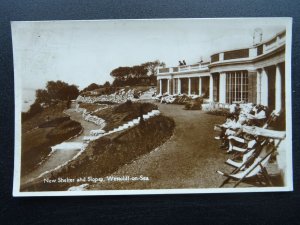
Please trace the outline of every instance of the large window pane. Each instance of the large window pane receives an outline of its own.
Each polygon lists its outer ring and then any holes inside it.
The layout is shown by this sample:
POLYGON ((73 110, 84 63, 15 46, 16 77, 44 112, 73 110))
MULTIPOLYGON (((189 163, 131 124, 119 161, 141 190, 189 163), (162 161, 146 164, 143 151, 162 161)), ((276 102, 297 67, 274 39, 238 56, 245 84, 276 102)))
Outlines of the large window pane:
POLYGON ((244 102, 248 102, 248 72, 246 71, 234 71, 232 72, 227 72, 226 75, 226 102, 231 104, 232 103, 244 101, 244 102))

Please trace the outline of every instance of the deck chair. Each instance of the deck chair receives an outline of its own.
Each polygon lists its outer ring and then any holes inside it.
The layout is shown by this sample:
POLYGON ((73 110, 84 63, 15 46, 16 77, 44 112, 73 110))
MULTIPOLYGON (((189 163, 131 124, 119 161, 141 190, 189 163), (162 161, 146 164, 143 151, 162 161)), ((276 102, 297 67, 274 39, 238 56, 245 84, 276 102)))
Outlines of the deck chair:
POLYGON ((273 110, 272 112, 265 123, 262 127, 263 128, 268 128, 270 124, 276 120, 280 115, 280 111, 273 110))
MULTIPOLYGON (((244 156, 242 155, 247 151, 247 147, 248 141, 244 138, 241 136, 231 136, 227 138, 229 139, 227 140, 233 140, 240 144, 240 146, 234 146, 233 145, 232 150, 238 152, 236 153, 238 154, 234 155, 234 159, 240 156, 244 156)), ((261 127, 265 129, 269 127, 269 125, 273 122, 279 117, 280 113, 275 110, 272 111, 272 112, 265 123, 265 124, 261 127)), ((253 139, 257 138, 256 137, 254 134, 253 139)), ((246 133, 244 131, 244 129, 242 133, 246 133)), ((251 140, 250 141, 251 143, 251 140)))
MULTIPOLYGON (((256 150, 256 147, 258 143, 255 139, 253 140, 251 140, 248 144, 247 149, 240 148, 235 146, 234 145, 233 150, 238 152, 242 154, 242 160, 241 162, 237 162, 232 159, 228 159, 225 163, 227 163, 227 164, 237 168, 242 166, 248 159, 249 158, 253 155, 256 150)), ((245 167, 241 168, 244 169, 244 168, 245 167)))
MULTIPOLYGON (((227 174, 220 171, 217 171, 220 175, 228 177, 229 178, 236 179, 239 181, 233 186, 236 187, 244 180, 244 179, 256 176, 261 172, 264 177, 268 185, 273 186, 266 169, 265 167, 269 160, 271 156, 271 152, 267 155, 268 156, 263 158, 259 157, 255 158, 254 162, 245 170, 235 174, 227 174)), ((229 180, 228 178, 227 183, 229 180)), ((223 183, 222 187, 224 185, 223 183)))
POLYGON ((271 156, 277 149, 282 140, 285 138, 285 132, 279 131, 272 131, 261 128, 256 133, 260 136, 265 137, 264 141, 259 141, 259 143, 256 147, 254 151, 250 153, 246 160, 239 164, 233 161, 232 166, 236 167, 230 174, 219 171, 216 172, 223 176, 227 177, 220 186, 221 188, 232 179, 234 180, 238 180, 234 187, 236 187, 242 182, 246 179, 252 177, 262 174, 266 181, 267 185, 272 186, 272 183, 266 170, 266 166, 271 156), (270 144, 273 143, 270 150, 262 155, 263 149, 270 144), (274 146, 274 139, 279 139, 278 143, 274 146))

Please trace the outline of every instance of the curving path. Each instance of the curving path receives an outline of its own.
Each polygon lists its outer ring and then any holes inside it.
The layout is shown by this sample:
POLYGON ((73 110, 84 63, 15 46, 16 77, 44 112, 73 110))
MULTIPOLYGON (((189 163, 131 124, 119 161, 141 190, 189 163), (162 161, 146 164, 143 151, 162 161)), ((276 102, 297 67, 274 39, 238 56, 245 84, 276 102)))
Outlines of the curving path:
POLYGON ((173 136, 164 144, 148 154, 141 157, 129 164, 123 166, 111 175, 116 176, 143 176, 149 177, 150 181, 122 182, 110 182, 95 184, 91 189, 103 190, 108 189, 148 189, 197 188, 218 187, 223 178, 214 171, 219 170, 228 171, 228 167, 224 163, 229 156, 221 151, 218 147, 220 143, 214 139, 215 134, 213 130, 214 124, 223 122, 224 118, 222 117, 210 115, 198 110, 194 111, 189 111, 183 110, 183 105, 174 105, 158 104, 159 110, 165 115, 171 117, 175 120, 176 125, 173 136))
MULTIPOLYGON (((21 184, 24 184, 31 181, 33 179, 37 177, 44 172, 52 170, 58 166, 61 165, 71 159, 78 153, 79 149, 76 149, 72 150, 58 150, 54 152, 38 167, 33 171, 27 175, 23 177, 21 177, 21 184)), ((82 118, 82 114, 75 111, 75 109, 69 109, 64 112, 71 117, 71 119, 80 123, 83 128, 83 132, 80 135, 65 142, 82 142, 83 136, 89 136, 90 131, 95 129, 99 129, 99 126, 91 122, 86 121, 82 118)))

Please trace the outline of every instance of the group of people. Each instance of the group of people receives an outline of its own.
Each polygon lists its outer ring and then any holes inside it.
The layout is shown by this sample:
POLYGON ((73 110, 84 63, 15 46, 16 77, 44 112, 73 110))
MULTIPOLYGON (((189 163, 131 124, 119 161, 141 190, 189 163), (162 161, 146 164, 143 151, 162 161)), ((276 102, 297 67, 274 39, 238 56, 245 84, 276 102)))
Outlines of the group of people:
POLYGON ((222 141, 220 148, 225 149, 228 153, 232 151, 232 141, 238 139, 233 137, 238 137, 242 132, 242 125, 255 126, 262 127, 265 123, 267 119, 267 107, 260 104, 256 105, 252 103, 242 104, 237 104, 230 105, 229 110, 229 114, 226 119, 225 123, 220 125, 216 125, 220 131, 220 135, 214 138, 222 141))
POLYGON ((186 65, 186 64, 185 60, 181 61, 183 62, 179 61, 179 66, 181 66, 186 65))

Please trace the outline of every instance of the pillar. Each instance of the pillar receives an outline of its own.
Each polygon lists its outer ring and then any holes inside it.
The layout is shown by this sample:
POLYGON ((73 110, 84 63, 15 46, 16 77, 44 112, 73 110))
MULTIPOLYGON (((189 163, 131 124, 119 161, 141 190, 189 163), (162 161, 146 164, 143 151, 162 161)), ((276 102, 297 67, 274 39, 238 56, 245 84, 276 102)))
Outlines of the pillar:
POLYGON ((159 92, 161 96, 162 94, 162 79, 158 80, 160 81, 160 92, 159 92))
POLYGON ((219 88, 219 102, 222 103, 226 103, 226 73, 220 73, 219 88))
POLYGON ((213 103, 213 78, 212 74, 210 74, 209 89, 209 101, 212 101, 213 103))
POLYGON ((202 94, 202 79, 203 78, 199 77, 199 93, 198 91, 200 97, 202 94))
POLYGON ((167 92, 170 96, 170 79, 167 79, 167 92))
POLYGON ((176 94, 176 79, 173 78, 172 81, 172 94, 176 94))
POLYGON ((257 89, 257 71, 255 70, 249 70, 248 73, 248 102, 251 102, 257 104, 257 94, 258 96, 257 89))
POLYGON ((262 68, 261 73, 261 104, 267 106, 268 106, 268 76, 264 68, 262 68))
POLYGON ((262 72, 263 71, 259 70, 257 72, 257 102, 256 100, 257 104, 261 104, 261 82, 262 72))
POLYGON ((281 80, 282 78, 280 69, 279 64, 276 65, 276 69, 275 86, 276 84, 275 89, 275 109, 278 113, 281 110, 282 106, 282 89, 281 84, 282 86, 282 80, 281 80))
POLYGON ((191 78, 188 78, 188 94, 190 97, 191 93, 191 78))
POLYGON ((181 81, 179 77, 178 80, 178 94, 181 94, 181 81))

